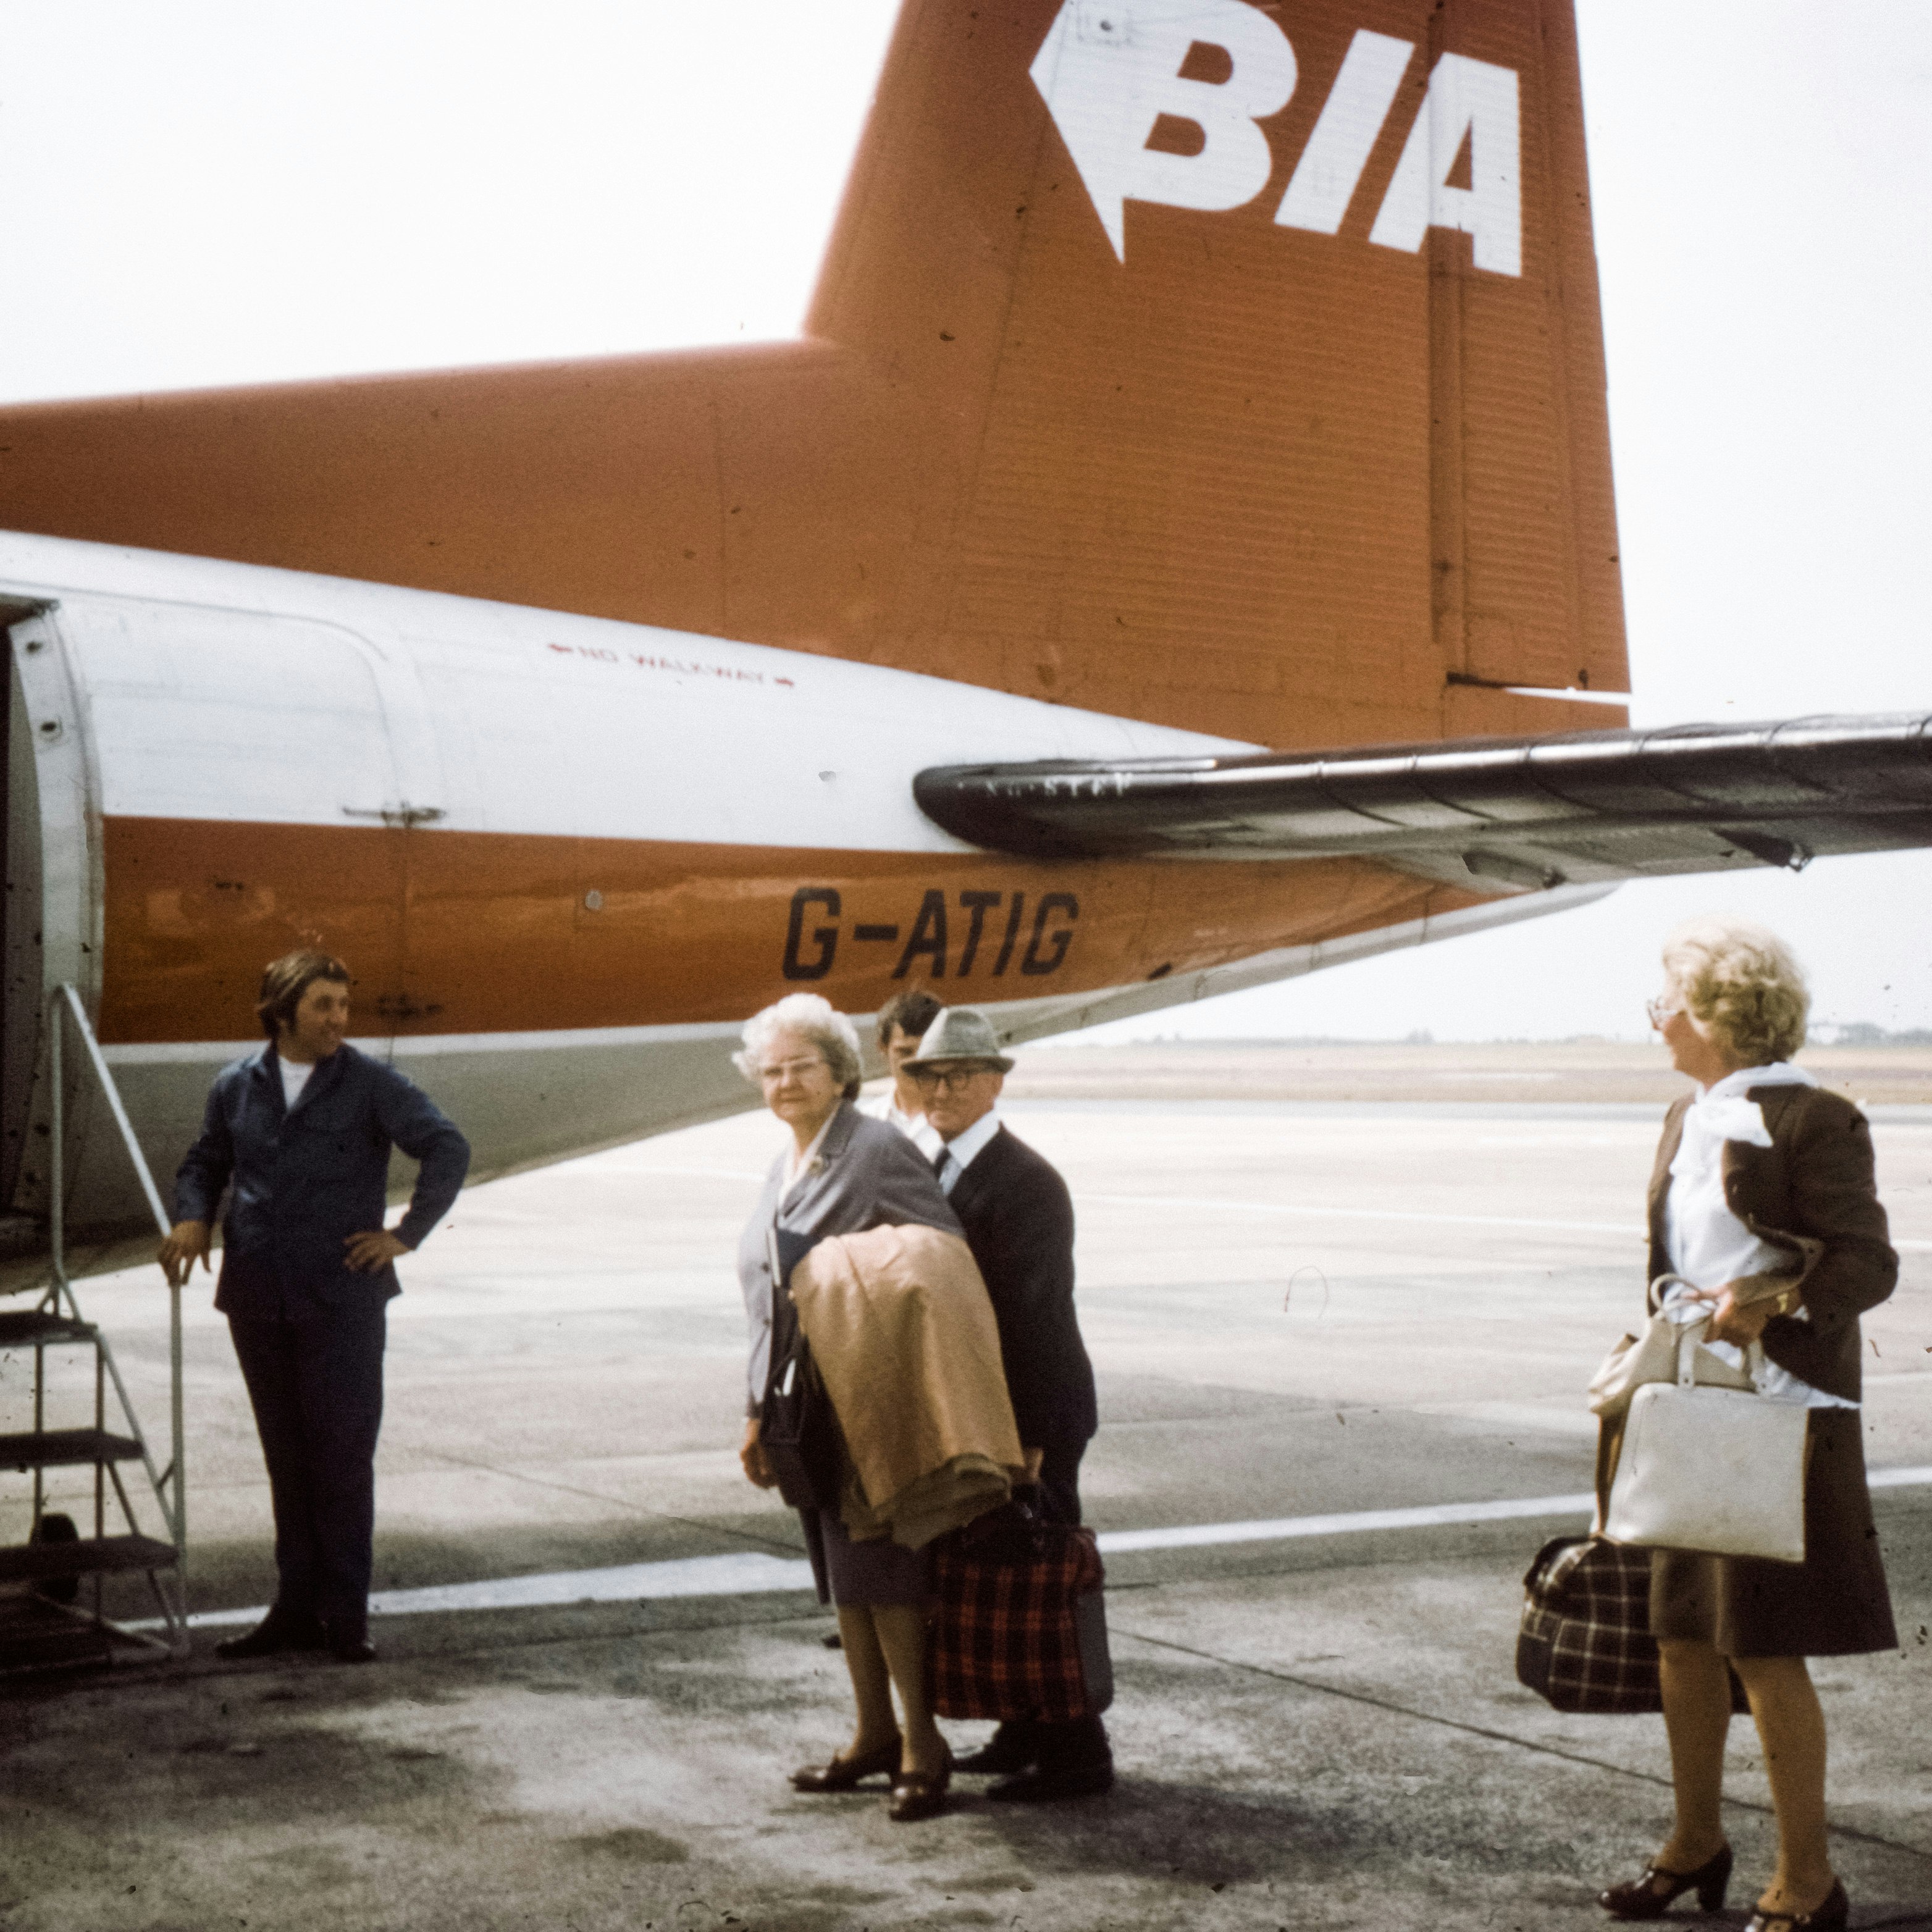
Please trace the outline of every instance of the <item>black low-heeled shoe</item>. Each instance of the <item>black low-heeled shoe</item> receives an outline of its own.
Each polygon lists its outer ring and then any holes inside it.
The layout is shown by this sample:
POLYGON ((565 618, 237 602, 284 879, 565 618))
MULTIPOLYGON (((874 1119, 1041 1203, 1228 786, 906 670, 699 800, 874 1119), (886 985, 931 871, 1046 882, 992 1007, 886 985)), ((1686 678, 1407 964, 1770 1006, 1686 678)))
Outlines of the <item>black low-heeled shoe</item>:
POLYGON ((1722 1910, 1733 1866, 1732 1850, 1727 1845, 1694 1872, 1678 1874, 1652 1863, 1635 1881, 1610 1888, 1600 1894, 1598 1904, 1616 1918, 1644 1921, 1659 1918, 1682 1894, 1695 1889, 1700 1910, 1712 1913, 1722 1910), (1658 1890, 1652 1882, 1664 1880, 1668 1888, 1658 1890))
POLYGON ((1834 1879, 1832 1888, 1820 1905, 1808 1912, 1767 1912, 1760 1906, 1754 1912, 1747 1932, 1844 1932, 1848 1924, 1849 1900, 1841 1882, 1834 1879))
POLYGON ((328 1646, 328 1634, 321 1620, 312 1613, 292 1612, 273 1606, 261 1622, 244 1634, 218 1642, 214 1646, 215 1654, 226 1661, 322 1651, 328 1646))
POLYGON ((836 1754, 824 1765, 802 1766, 791 1773, 790 1780, 794 1790, 812 1794, 843 1792, 854 1790, 864 1778, 898 1772, 902 1753, 902 1741, 896 1736, 889 1743, 853 1758, 836 1754))
POLYGON ((919 1822, 939 1814, 946 1807, 954 1763, 950 1749, 937 1773, 900 1771, 895 1778, 886 1807, 888 1817, 895 1822, 919 1822))

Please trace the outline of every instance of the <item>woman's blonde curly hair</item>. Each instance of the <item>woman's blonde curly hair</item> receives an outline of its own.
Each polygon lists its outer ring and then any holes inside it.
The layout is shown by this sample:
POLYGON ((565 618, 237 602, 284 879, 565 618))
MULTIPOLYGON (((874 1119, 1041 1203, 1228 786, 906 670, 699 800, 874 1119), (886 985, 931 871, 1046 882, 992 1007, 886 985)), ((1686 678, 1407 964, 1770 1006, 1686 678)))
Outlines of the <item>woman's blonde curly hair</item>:
POLYGON ((1670 933, 1663 947, 1663 964, 1692 1016, 1739 1067, 1758 1066, 1790 1059, 1805 1043, 1810 994, 1802 968, 1786 944, 1766 928, 1738 918, 1716 915, 1688 920, 1670 933))

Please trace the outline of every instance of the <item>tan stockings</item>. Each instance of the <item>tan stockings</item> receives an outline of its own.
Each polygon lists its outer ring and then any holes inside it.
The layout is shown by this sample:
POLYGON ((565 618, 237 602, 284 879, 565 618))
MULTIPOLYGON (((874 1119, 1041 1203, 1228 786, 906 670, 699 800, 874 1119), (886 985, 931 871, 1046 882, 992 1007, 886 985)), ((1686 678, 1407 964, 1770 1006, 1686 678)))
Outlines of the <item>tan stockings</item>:
POLYGON ((946 1760, 946 1746, 933 1721, 925 1679, 926 1619, 917 1606, 841 1605, 837 1613, 844 1655, 851 1679, 856 1708, 856 1728, 844 1756, 858 1756, 884 1746, 898 1731, 904 1739, 901 1769, 936 1775, 946 1760), (895 1719, 892 1693, 897 1689, 903 1724, 895 1719))
MULTIPOLYGON (((1826 1838, 1825 1803, 1826 1744, 1823 1715, 1803 1658, 1738 1658, 1732 1661, 1748 1694, 1762 1749, 1777 1821, 1779 1852, 1777 1870, 1760 1903, 1768 1910, 1804 1912, 1821 1904, 1834 1882, 1826 1838)), ((1657 1860, 1661 1868, 1679 1872, 1696 1869, 1726 1842, 1720 1814, 1724 1748, 1731 1714, 1726 1660, 1710 1645, 1688 1640, 1664 1640, 1660 1644, 1665 1715, 1670 1746, 1676 1814, 1675 1829, 1657 1860)))

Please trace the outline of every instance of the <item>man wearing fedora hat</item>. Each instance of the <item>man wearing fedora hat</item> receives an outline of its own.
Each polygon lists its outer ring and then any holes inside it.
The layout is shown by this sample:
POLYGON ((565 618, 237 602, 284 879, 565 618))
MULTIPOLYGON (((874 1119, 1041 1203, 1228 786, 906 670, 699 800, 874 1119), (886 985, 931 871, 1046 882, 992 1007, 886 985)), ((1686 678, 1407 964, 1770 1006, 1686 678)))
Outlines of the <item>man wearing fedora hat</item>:
MULTIPOLYGON (((1004 1127, 996 1111, 1005 1076, 1013 1067, 987 1017, 970 1007, 951 1007, 940 1012, 905 1067, 916 1081, 928 1123, 944 1142, 933 1163, 986 1285, 996 1316, 1008 1388, 1022 1442, 1036 1462, 1041 1513, 1052 1520, 1077 1526, 1082 1521, 1077 1474, 1086 1447, 1098 1426, 1094 1380, 1074 1308, 1073 1210, 1065 1183, 1051 1163, 1004 1127)), ((986 1745, 958 1762, 960 1771, 1004 1774, 987 1794, 996 1801, 1034 1802, 1103 1792, 1114 1782, 1111 1748, 1096 1715, 1065 1723, 1004 1722, 986 1745)))

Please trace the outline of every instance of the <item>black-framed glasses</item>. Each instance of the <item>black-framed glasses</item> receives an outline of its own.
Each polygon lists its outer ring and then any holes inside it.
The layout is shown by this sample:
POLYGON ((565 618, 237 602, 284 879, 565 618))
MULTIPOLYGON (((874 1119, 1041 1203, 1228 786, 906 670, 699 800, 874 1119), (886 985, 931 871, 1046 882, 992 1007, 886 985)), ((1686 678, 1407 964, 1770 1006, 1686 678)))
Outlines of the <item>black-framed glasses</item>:
POLYGON ((962 1092, 975 1079, 985 1074, 998 1070, 984 1064, 948 1068, 928 1067, 915 1070, 913 1078, 922 1090, 937 1090, 942 1088, 949 1092, 962 1092))

